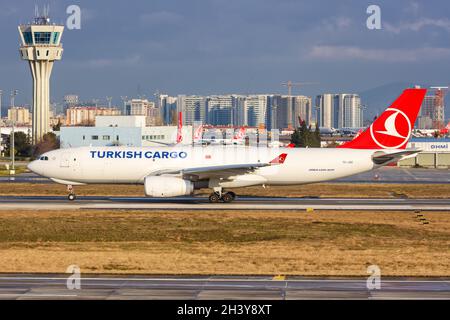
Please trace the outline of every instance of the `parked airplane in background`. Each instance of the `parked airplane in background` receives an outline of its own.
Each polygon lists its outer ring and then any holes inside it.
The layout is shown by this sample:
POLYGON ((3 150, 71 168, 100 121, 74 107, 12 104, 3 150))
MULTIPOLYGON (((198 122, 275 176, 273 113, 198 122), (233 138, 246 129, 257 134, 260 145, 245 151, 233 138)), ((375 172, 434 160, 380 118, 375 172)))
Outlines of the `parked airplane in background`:
POLYGON ((338 134, 338 130, 334 128, 323 127, 319 127, 320 135, 326 135, 333 136, 337 134, 338 134))
POLYGON ((445 136, 449 134, 450 130, 450 122, 449 122, 446 127, 440 130, 439 133, 440 135, 445 136))
POLYGON ((449 135, 450 131, 450 121, 445 128, 439 129, 417 129, 413 130, 413 136, 416 137, 430 137, 445 136, 449 135))
POLYGON ((73 185, 90 184, 143 184, 145 195, 151 197, 173 197, 193 194, 195 189, 210 187, 213 191, 209 197, 210 202, 232 202, 236 195, 231 191, 225 191, 233 188, 260 185, 294 185, 326 181, 361 173, 406 158, 415 156, 420 150, 414 149, 405 149, 414 123, 425 95, 426 89, 406 89, 402 95, 373 122, 371 126, 356 138, 336 148, 275 148, 236 146, 230 147, 216 146, 200 147, 179 145, 172 147, 85 147, 54 150, 43 154, 39 159, 31 162, 28 167, 31 171, 49 178, 55 182, 68 186, 70 201, 75 199, 73 185))
POLYGON ((209 137, 208 133, 205 138, 203 131, 203 127, 201 124, 194 132, 194 136, 193 138, 194 144, 199 145, 197 144, 206 145, 241 145, 245 144, 246 131, 244 127, 241 127, 238 132, 234 134, 232 138, 221 138, 209 137))
POLYGON ((342 136, 346 136, 355 137, 360 134, 366 129, 364 128, 340 128, 338 133, 342 136))

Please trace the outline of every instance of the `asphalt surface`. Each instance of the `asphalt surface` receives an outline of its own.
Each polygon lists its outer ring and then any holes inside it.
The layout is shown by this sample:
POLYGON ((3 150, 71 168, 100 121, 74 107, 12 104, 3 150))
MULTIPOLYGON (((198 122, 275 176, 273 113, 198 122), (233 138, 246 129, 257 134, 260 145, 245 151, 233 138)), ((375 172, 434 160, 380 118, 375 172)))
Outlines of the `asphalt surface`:
POLYGON ((329 198, 283 198, 261 197, 247 197, 237 198, 233 203, 209 203, 207 198, 203 197, 150 198, 116 197, 80 197, 74 201, 69 201, 65 196, 0 196, 0 210, 63 210, 86 209, 115 209, 160 210, 164 209, 181 210, 216 210, 220 209, 237 210, 304 210, 308 209, 323 210, 405 210, 450 211, 450 199, 371 199, 339 198, 335 199, 329 198))
MULTIPOLYGON (((373 290, 367 289, 367 280, 362 278, 316 278, 290 277, 280 280, 270 277, 224 277, 218 276, 206 277, 172 277, 168 276, 152 277, 134 275, 128 276, 105 276, 81 275, 80 284, 81 288, 69 290, 67 286, 68 275, 4 274, 0 276, 0 299, 175 299, 210 299, 214 300, 227 299, 268 299, 272 300, 299 299, 445 299, 450 300, 450 278, 423 278, 419 279, 405 278, 399 278, 381 279, 381 288, 373 290)), ((77 282, 69 280, 69 285, 77 282)))
MULTIPOLYGON (((450 170, 446 169, 434 169, 412 168, 384 167, 372 171, 328 182, 337 183, 371 183, 375 182, 386 183, 429 183, 433 184, 450 183, 450 170)), ((37 175, 33 173, 23 173, 13 177, 7 176, 0 176, 0 183, 22 183, 26 182, 31 183, 54 183, 46 178, 37 175)))

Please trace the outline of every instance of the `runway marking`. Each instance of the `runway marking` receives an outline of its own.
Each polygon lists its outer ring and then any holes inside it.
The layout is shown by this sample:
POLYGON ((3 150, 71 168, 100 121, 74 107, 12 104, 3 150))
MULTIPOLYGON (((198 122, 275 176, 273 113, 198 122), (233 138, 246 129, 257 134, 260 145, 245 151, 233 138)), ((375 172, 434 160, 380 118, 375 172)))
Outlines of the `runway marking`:
POLYGON ((402 171, 411 177, 415 180, 417 180, 417 177, 407 170, 403 169, 402 170, 402 171))
MULTIPOLYGON (((164 281, 173 282, 177 281, 206 282, 271 282, 271 278, 261 279, 221 279, 207 278, 203 279, 199 278, 192 279, 186 278, 132 278, 134 277, 126 278, 97 278, 81 277, 81 281, 93 281, 97 280, 102 281, 157 281, 164 281)), ((332 283, 334 282, 338 283, 347 282, 357 283, 362 282, 366 283, 366 279, 296 279, 281 280, 283 281, 290 282, 328 282, 332 283)), ((383 283, 446 283, 450 284, 450 280, 382 280, 383 283)), ((0 277, 0 280, 62 280, 66 281, 67 279, 63 277, 58 278, 46 277, 0 277)))

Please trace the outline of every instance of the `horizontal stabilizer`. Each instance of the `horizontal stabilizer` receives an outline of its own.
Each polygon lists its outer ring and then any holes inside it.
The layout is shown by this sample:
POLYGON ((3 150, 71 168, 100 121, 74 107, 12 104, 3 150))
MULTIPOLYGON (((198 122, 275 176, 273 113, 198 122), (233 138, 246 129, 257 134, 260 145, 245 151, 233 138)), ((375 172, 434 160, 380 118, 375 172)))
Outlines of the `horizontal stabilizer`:
POLYGON ((377 165, 385 165, 394 162, 417 155, 421 150, 415 149, 406 149, 408 150, 404 150, 396 152, 390 152, 392 153, 382 151, 378 151, 374 153, 372 157, 372 161, 377 165))

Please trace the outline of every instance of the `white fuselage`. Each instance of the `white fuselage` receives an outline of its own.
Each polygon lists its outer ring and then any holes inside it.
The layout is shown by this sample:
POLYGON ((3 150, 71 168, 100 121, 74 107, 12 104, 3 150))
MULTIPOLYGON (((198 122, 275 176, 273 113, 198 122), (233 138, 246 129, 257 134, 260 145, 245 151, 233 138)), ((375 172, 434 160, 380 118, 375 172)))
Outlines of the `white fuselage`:
POLYGON ((35 160, 28 166, 31 170, 56 182, 64 184, 88 184, 95 183, 120 184, 142 184, 147 176, 157 174, 162 171, 192 168, 199 168, 234 164, 257 163, 268 163, 282 153, 286 153, 287 157, 283 164, 275 165, 259 168, 253 172, 233 177, 219 184, 226 188, 256 185, 286 185, 312 183, 336 179, 372 170, 375 166, 372 160, 372 156, 376 150, 301 148, 264 148, 240 146, 209 146, 205 147, 197 146, 171 147, 84 147, 54 150, 43 155, 42 160, 35 160))

